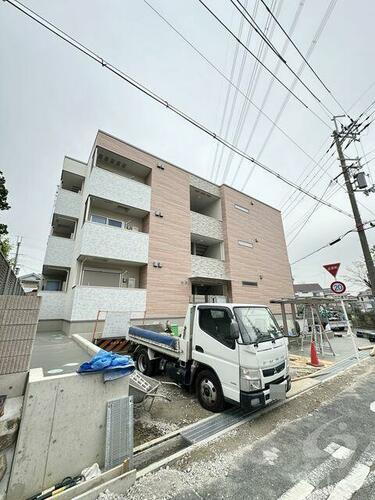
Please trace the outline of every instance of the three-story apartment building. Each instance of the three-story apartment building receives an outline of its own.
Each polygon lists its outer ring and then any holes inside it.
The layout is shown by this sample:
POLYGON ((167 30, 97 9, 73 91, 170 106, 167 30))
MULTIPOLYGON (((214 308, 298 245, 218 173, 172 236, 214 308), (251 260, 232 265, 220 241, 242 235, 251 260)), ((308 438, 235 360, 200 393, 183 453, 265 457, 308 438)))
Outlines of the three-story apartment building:
POLYGON ((272 299, 294 295, 280 211, 226 185, 218 186, 107 134, 99 130, 87 164, 67 157, 64 161, 43 268, 43 277, 40 293, 43 297, 40 316, 41 327, 59 329, 69 332, 90 331, 98 316, 98 311, 131 311, 134 317, 178 321, 184 317, 188 302, 217 302, 268 303, 272 299))

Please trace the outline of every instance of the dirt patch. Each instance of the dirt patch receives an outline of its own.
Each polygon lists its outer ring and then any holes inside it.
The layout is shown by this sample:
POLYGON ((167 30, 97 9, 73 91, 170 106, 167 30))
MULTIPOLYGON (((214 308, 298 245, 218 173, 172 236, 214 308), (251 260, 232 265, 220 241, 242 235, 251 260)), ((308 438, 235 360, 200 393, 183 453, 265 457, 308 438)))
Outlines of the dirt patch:
POLYGON ((174 385, 164 384, 163 383, 171 381, 166 377, 162 376, 156 377, 162 384, 159 388, 157 394, 163 395, 170 399, 170 400, 156 398, 150 410, 148 408, 150 403, 135 405, 134 416, 134 444, 137 446, 151 440, 198 421, 213 414, 202 408, 194 395, 183 389, 174 385))
MULTIPOLYGON (((294 354, 290 354, 289 357, 290 367, 290 371, 292 378, 296 378, 309 375, 314 373, 321 368, 314 367, 309 365, 310 357, 294 354)), ((328 360, 324 360, 323 367, 328 367, 335 363, 328 360)))

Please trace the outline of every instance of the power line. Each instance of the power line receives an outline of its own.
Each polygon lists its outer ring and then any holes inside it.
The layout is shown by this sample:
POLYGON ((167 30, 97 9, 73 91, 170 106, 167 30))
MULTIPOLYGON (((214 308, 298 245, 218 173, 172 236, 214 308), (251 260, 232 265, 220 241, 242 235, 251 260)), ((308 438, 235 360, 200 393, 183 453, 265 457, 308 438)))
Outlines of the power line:
MULTIPOLYGON (((237 43, 235 47, 235 52, 232 64, 228 85, 224 106, 222 116, 219 132, 220 136, 223 131, 225 118, 229 101, 231 90, 232 89, 231 82, 234 77, 238 54, 240 45, 237 43)), ((220 148, 220 144, 218 142, 216 145, 214 158, 211 171, 209 178, 212 180, 214 178, 216 179, 220 165, 220 159, 214 177, 215 167, 217 163, 217 158, 218 152, 220 148)), ((147 5, 160 17, 176 32, 191 46, 193 45, 184 38, 164 17, 154 8, 145 0, 144 0, 147 5)), ((239 29, 238 36, 241 36, 244 23, 241 18, 239 29)), ((238 92, 240 86, 236 85, 235 92, 238 92)), ((199 54, 203 56, 206 61, 208 61, 203 54, 198 51, 199 54)), ((197 51, 195 47, 192 48, 197 51)))
POLYGON ((217 21, 233 38, 237 40, 237 42, 255 58, 267 71, 274 78, 292 95, 307 109, 312 113, 323 123, 328 127, 330 126, 317 114, 305 103, 285 84, 261 61, 257 57, 233 32, 202 0, 198 0, 201 4, 217 21))
MULTIPOLYGON (((275 81, 274 79, 270 79, 267 89, 262 101, 260 109, 252 126, 252 128, 246 143, 245 150, 249 148, 253 138, 259 122, 261 114, 267 102, 268 98, 270 94, 275 81)), ((293 20, 289 30, 289 34, 293 33, 297 24, 305 2, 305 0, 299 1, 299 3, 293 20)), ((232 185, 237 177, 240 169, 241 163, 239 163, 235 172, 232 179, 232 185)), ((283 56, 286 52, 289 42, 287 39, 282 49, 281 53, 283 56)), ((276 66, 273 73, 277 74, 281 66, 281 62, 282 61, 278 60, 276 66)), ((311 157, 312 161, 314 159, 311 157)))
MULTIPOLYGON (((271 123, 295 146, 307 157, 313 161, 315 161, 313 157, 303 148, 283 129, 266 113, 254 102, 229 78, 189 40, 170 22, 152 5, 147 0, 143 0, 146 5, 166 24, 187 44, 209 65, 232 87, 238 91, 255 109, 271 123)), ((212 169, 210 178, 212 178, 213 171, 212 169)), ((221 130, 218 134, 221 135, 221 130)), ((300 3, 303 4, 304 0, 300 3)))
MULTIPOLYGON (((249 108, 248 101, 244 101, 241 109, 239 118, 233 139, 234 145, 237 146, 239 142, 248 112, 249 108)), ((246 93, 252 99, 253 97, 263 68, 256 62, 255 62, 248 85, 246 93)), ((258 49, 257 56, 264 61, 268 51, 268 46, 265 46, 264 40, 261 40, 258 49)), ((229 172, 234 153, 230 152, 227 158, 222 182, 225 183, 229 172)), ((272 21, 271 17, 268 15, 265 25, 265 32, 267 32, 272 21)), ((281 0, 278 5, 277 11, 280 12, 282 6, 283 0, 281 0)), ((272 37, 274 27, 274 23, 271 28, 270 37, 272 37)), ((277 0, 272 0, 272 10, 274 7, 277 0)))
POLYGON ((243 10, 242 11, 234 1, 235 0, 230 0, 230 1, 240 14, 249 24, 253 29, 263 40, 274 53, 274 54, 284 62, 285 60, 277 50, 270 40, 265 34, 260 27, 256 22, 253 16, 251 16, 246 7, 238 0, 238 4, 240 5, 243 10), (243 12, 246 12, 246 17, 243 12))
MULTIPOLYGON (((321 205, 320 206, 320 202, 317 202, 312 209, 310 213, 307 217, 305 221, 301 224, 298 230, 291 240, 289 241, 287 245, 288 247, 292 244, 302 231, 311 219, 311 218, 321 205)), ((329 184, 321 196, 321 200, 323 199, 327 192, 330 187, 330 185, 329 184)))
POLYGON ((309 68, 326 90, 331 96, 343 112, 348 116, 348 114, 330 90, 319 76, 311 65, 297 46, 292 39, 290 35, 286 31, 275 16, 273 14, 264 0, 261 0, 261 2, 268 12, 274 19, 276 23, 284 34, 288 39, 293 46, 309 68))
MULTIPOLYGON (((263 38, 269 47, 273 50, 276 55, 280 60, 305 88, 312 96, 325 110, 328 114, 328 117, 331 117, 333 114, 322 102, 317 96, 304 82, 300 77, 300 75, 295 72, 289 65, 285 59, 274 47, 270 40, 265 36, 263 32, 257 30, 256 32, 263 38)), ((237 0, 238 4, 243 8, 243 13, 235 4, 234 0, 230 0, 232 4, 236 6, 237 10, 246 18, 247 22, 251 24, 252 21, 256 24, 254 20, 252 19, 245 6, 244 7, 240 0, 237 0), (250 21, 246 16, 247 16, 252 20, 250 21), (245 17, 244 12, 247 13, 245 17)), ((277 20, 277 16, 271 13, 274 20, 277 20)), ((260 29, 257 24, 258 29, 260 29)), ((267 10, 270 11, 270 9, 267 10)))
MULTIPOLYGON (((238 95, 237 90, 234 94, 227 122, 226 130, 224 136, 227 140, 229 137, 229 132, 233 117, 237 101, 238 95)), ((239 89, 241 84, 247 56, 248 52, 243 51, 240 69, 238 73, 236 85, 239 89)), ((221 166, 224 153, 224 149, 222 146, 219 159, 217 163, 217 167, 214 178, 213 177, 213 182, 217 182, 219 173, 221 166)), ((249 28, 246 42, 246 46, 249 46, 251 41, 253 31, 249 28)), ((258 6, 258 1, 253 8, 256 13, 258 6)), ((241 28, 243 25, 245 19, 241 18, 241 28)), ((237 49, 240 44, 236 44, 237 49)))
MULTIPOLYGON (((356 228, 349 230, 345 233, 338 237, 336 239, 317 249, 303 257, 291 263, 291 266, 302 261, 328 247, 333 245, 341 241, 344 237, 353 232, 357 232, 356 228)), ((370 227, 366 228, 364 228, 365 231, 371 229, 375 227, 375 225, 372 220, 368 222, 364 223, 365 224, 370 224, 370 227)))
MULTIPOLYGON (((205 126, 179 109, 157 94, 124 73, 102 57, 86 47, 70 36, 19 2, 12 0, 4 0, 31 19, 82 53, 86 55, 106 69, 125 81, 138 90, 185 120, 206 134, 210 136, 249 161, 256 164, 265 171, 287 184, 303 192, 312 199, 319 201, 318 197, 304 189, 272 169, 266 165, 261 163, 210 130, 205 126)), ((321 203, 351 218, 351 214, 327 202, 322 200, 321 203)))
MULTIPOLYGON (((315 33, 306 54, 306 59, 309 59, 312 53, 315 48, 320 37, 327 23, 335 5, 338 0, 331 0, 331 1, 316 32, 315 33)), ((285 109, 289 102, 290 98, 290 94, 287 93, 275 119, 276 123, 279 121, 285 109)), ((274 130, 272 126, 258 154, 258 159, 262 155, 267 145, 274 130)), ((241 190, 244 191, 254 171, 255 167, 253 166, 250 170, 242 187, 241 190)), ((299 68, 297 73, 301 75, 306 63, 302 62, 299 68)), ((295 77, 291 85, 291 89, 294 89, 297 84, 297 80, 295 77)), ((329 126, 330 130, 332 128, 329 126)))

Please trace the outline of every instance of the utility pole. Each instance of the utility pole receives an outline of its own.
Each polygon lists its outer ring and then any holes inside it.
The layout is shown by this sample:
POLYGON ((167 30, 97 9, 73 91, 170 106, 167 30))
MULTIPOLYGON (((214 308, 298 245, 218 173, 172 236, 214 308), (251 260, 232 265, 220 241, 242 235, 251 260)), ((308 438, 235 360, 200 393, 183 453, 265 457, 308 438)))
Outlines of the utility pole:
POLYGON ((13 269, 16 274, 16 268, 18 260, 20 246, 22 242, 22 237, 17 237, 16 251, 14 260, 13 265, 13 269))
MULTIPOLYGON (((354 216, 356 227, 359 237, 364 257, 371 289, 373 297, 375 297, 375 266, 371 254, 363 224, 357 203, 350 175, 350 167, 347 166, 345 157, 342 148, 342 143, 340 140, 340 132, 338 128, 336 117, 334 117, 335 129, 333 135, 339 158, 346 187, 354 216)), ((346 137, 346 132, 344 132, 344 137, 346 137)))

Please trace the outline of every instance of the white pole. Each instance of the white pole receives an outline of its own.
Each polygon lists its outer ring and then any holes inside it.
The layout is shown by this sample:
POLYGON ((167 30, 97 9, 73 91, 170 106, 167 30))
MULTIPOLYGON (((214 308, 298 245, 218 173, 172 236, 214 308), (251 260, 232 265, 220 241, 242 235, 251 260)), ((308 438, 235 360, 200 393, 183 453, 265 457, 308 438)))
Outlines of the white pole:
POLYGON ((340 297, 341 301, 341 305, 343 310, 344 316, 347 323, 347 328, 348 334, 351 338, 352 340, 355 353, 358 363, 360 361, 357 346, 355 342, 353 332, 351 328, 351 327, 347 313, 344 302, 342 297, 340 297))

